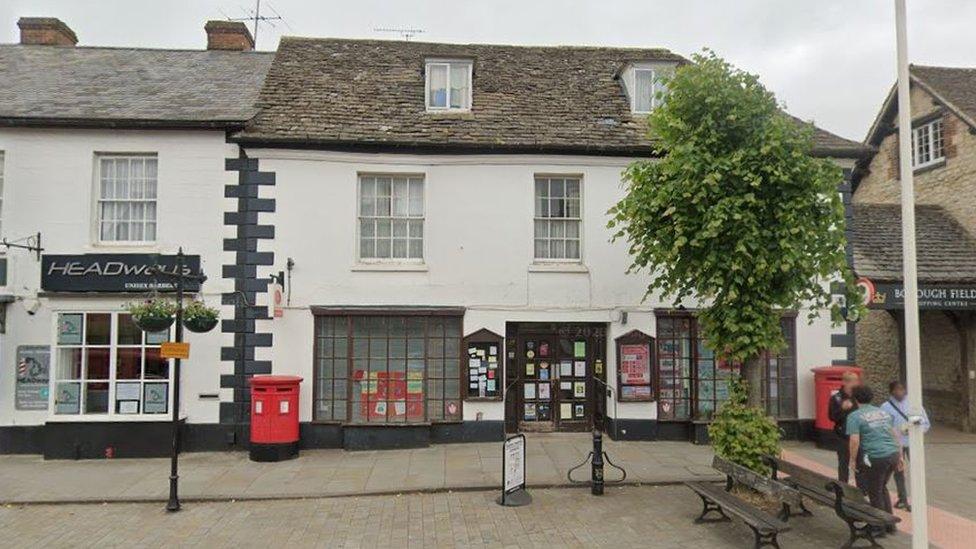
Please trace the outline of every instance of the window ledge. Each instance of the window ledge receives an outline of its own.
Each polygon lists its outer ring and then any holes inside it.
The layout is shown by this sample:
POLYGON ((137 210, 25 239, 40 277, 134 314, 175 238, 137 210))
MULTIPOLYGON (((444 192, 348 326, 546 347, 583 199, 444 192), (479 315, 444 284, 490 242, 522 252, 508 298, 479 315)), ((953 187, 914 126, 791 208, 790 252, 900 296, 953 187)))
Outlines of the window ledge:
POLYGON ((394 263, 359 263, 352 266, 351 270, 355 272, 427 272, 428 268, 426 264, 394 263))
POLYGON ((588 273, 589 271, 588 267, 581 263, 533 263, 529 265, 529 272, 565 273, 588 273))
POLYGON ((944 167, 946 164, 946 158, 941 159, 936 161, 913 169, 913 174, 919 174, 934 170, 940 168, 944 167))

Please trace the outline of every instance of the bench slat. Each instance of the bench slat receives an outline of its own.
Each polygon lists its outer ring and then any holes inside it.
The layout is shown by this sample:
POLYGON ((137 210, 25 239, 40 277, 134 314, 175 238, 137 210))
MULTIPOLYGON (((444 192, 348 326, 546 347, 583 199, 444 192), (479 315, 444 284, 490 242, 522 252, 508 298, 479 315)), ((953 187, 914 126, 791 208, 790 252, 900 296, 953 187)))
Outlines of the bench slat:
POLYGON ((836 496, 828 487, 831 483, 842 487, 844 496, 841 502, 844 513, 854 519, 876 525, 889 525, 901 522, 899 518, 872 506, 868 503, 863 494, 859 489, 793 463, 777 458, 770 458, 775 464, 779 472, 789 475, 788 482, 796 486, 803 495, 827 505, 833 506, 836 501, 836 496))
POLYGON ((717 485, 703 482, 685 482, 686 486, 713 501, 727 512, 734 515, 763 532, 782 532, 790 530, 789 525, 760 509, 753 507, 717 485))
POLYGON ((782 503, 799 506, 801 502, 800 493, 794 488, 777 480, 761 475, 745 467, 715 455, 713 459, 712 467, 717 470, 731 477, 737 482, 765 494, 782 503))

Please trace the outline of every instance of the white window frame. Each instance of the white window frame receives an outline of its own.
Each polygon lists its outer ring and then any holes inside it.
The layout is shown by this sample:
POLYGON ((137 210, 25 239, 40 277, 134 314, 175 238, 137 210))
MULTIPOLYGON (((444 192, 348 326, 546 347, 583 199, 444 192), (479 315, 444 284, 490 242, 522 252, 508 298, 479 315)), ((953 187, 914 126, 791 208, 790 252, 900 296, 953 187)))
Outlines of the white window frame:
POLYGON ((425 107, 428 112, 467 112, 471 111, 473 102, 473 61, 465 59, 427 59, 425 66, 425 81, 424 85, 425 93, 425 107), (451 107, 451 77, 452 65, 464 65, 467 72, 467 88, 466 107, 451 107), (431 67, 442 66, 446 67, 446 102, 444 107, 434 106, 431 105, 430 90, 430 83, 431 67))
MULTIPOLYGON (((49 383, 49 407, 48 420, 54 422, 148 421, 163 421, 172 416, 174 393, 174 360, 168 359, 167 379, 145 379, 145 349, 158 348, 159 344, 147 344, 145 332, 139 345, 118 345, 119 316, 128 314, 117 310, 95 309, 97 310, 55 310, 52 315, 51 356, 49 383), (82 363, 79 378, 59 378, 60 369, 61 349, 105 348, 109 350, 109 377, 105 380, 94 380, 95 383, 108 382, 108 409, 106 413, 85 413, 85 354, 82 350, 82 363), (82 327, 87 325, 86 317, 90 314, 110 314, 109 344, 87 345, 87 334, 83 331, 81 344, 59 344, 58 324, 62 314, 75 314, 82 315, 82 327), (140 368, 140 377, 136 379, 117 379, 118 357, 116 351, 121 348, 138 348, 143 350, 140 368), (120 413, 116 410, 116 390, 118 383, 139 383, 140 389, 139 412, 134 414, 120 413), (165 412, 145 413, 144 408, 145 383, 167 383, 167 404, 165 412), (79 398, 78 413, 57 413, 58 388, 60 383, 77 383, 79 387, 79 398)), ((170 327, 167 339, 171 339, 173 327, 170 327)))
POLYGON ((912 165, 915 170, 941 163, 945 160, 944 125, 941 117, 912 128, 912 141, 911 145, 912 153, 912 165), (919 143, 920 137, 923 141, 923 145, 928 149, 929 159, 924 161, 922 159, 923 155, 919 143))
MULTIPOLYGON (((428 230, 426 219, 428 206, 427 201, 428 188, 425 174, 413 172, 407 173, 385 172, 359 172, 356 177, 355 232, 356 263, 360 265, 408 265, 417 267, 425 265, 427 254, 428 230), (408 213, 406 217, 393 215, 392 203, 389 218, 391 222, 391 257, 392 255, 392 221, 398 219, 409 220, 420 220, 422 229, 421 244, 421 258, 395 258, 363 257, 362 248, 362 221, 364 217, 361 210, 362 204, 362 190, 364 178, 381 178, 383 177, 407 179, 420 179, 422 190, 421 201, 423 212, 420 216, 412 216, 408 213)), ((365 216, 375 219, 388 216, 376 216, 374 211, 374 216, 365 216)), ((408 238, 408 256, 409 254, 409 235, 408 238)), ((391 200, 392 198, 392 180, 391 182, 391 200)))
POLYGON ((159 199, 160 190, 159 185, 159 159, 157 153, 147 152, 136 152, 132 153, 95 153, 92 199, 93 241, 98 246, 118 246, 122 247, 129 246, 144 247, 157 245, 159 241, 160 218, 159 199), (108 240, 102 239, 101 228, 101 205, 104 200, 101 196, 101 180, 102 160, 129 159, 133 158, 154 159, 157 165, 156 182, 156 197, 152 199, 129 199, 125 202, 135 202, 139 201, 147 203, 152 202, 156 205, 155 232, 155 238, 151 240, 108 240))
MULTIPOLYGON (((584 207, 584 178, 581 174, 539 173, 533 175, 532 184, 532 209, 533 213, 532 232, 532 253, 533 261, 538 264, 570 264, 575 265, 582 264, 584 259, 584 207), (541 217, 536 214, 536 203, 538 199, 536 192, 536 184, 541 179, 549 181, 554 179, 573 180, 579 182, 579 218, 561 217, 557 218, 551 217, 541 217), (537 257, 535 248, 536 234, 536 222, 541 221, 577 221, 579 228, 578 238, 579 258, 554 258, 550 257, 544 258, 537 257)), ((551 233, 544 238, 550 242, 551 233)))

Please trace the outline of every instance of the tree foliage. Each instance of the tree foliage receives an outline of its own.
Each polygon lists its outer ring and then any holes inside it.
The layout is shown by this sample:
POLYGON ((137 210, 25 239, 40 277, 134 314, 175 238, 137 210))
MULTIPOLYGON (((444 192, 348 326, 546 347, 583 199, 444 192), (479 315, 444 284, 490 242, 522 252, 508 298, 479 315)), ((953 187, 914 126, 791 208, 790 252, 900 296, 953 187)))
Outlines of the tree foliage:
POLYGON ((756 76, 740 71, 710 52, 694 56, 694 62, 678 68, 668 81, 666 101, 649 115, 650 131, 660 159, 633 162, 625 172, 626 196, 609 211, 615 239, 625 239, 632 257, 631 271, 647 269, 651 276, 647 294, 658 291, 678 302, 687 297, 696 297, 702 304, 699 317, 706 341, 728 359, 753 363, 762 352, 785 346, 777 310, 809 308, 812 317, 833 306, 827 281, 844 280, 848 289, 847 301, 859 307, 860 300, 845 258, 844 209, 838 189, 843 173, 830 159, 812 157, 813 128, 784 114, 771 92, 764 88, 756 76))
POLYGON ((730 383, 730 398, 723 404, 708 428, 711 443, 716 454, 724 458, 765 475, 769 473, 768 466, 763 463, 762 457, 766 455, 779 457, 780 451, 780 431, 774 419, 766 415, 761 408, 747 405, 745 390, 740 381, 733 379, 730 383))

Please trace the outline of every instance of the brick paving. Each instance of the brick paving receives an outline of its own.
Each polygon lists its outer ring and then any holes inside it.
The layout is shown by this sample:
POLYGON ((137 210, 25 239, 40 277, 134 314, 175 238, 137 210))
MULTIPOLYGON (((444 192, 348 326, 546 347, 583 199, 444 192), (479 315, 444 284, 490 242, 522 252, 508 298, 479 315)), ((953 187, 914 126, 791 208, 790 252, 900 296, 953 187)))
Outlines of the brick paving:
MULTIPOLYGON (((739 548, 752 546, 752 532, 741 523, 692 524, 700 509, 698 497, 682 486, 629 487, 610 487, 604 497, 595 497, 581 489, 532 489, 533 503, 522 508, 504 508, 494 503, 497 492, 477 491, 292 500, 188 503, 180 513, 166 514, 161 504, 51 505, 6 506, 0 509, 0 531, 4 532, 4 547, 56 547, 121 546, 160 547, 180 546, 223 547, 313 546, 318 547, 653 547, 739 548)), ((802 548, 839 547, 846 539, 846 527, 827 507, 814 507, 815 517, 792 519, 793 530, 780 535, 783 547, 802 548)), ((910 539, 903 534, 881 540, 886 548, 910 547, 910 539)))
MULTIPOLYGON (((303 451, 298 459, 275 463, 254 463, 243 452, 195 453, 182 454, 180 462, 180 494, 186 499, 244 499, 310 497, 456 489, 486 489, 501 486, 501 443, 437 445, 421 449, 350 452, 339 450, 303 451)), ((166 500, 168 492, 169 459, 121 459, 117 460, 45 461, 39 456, 0 456, 0 503, 137 501, 166 500)), ((711 448, 678 442, 608 442, 604 445, 612 460, 627 468, 629 482, 652 484, 720 478, 711 468, 711 448)), ((565 486, 567 469, 583 461, 592 447, 589 434, 551 434, 531 433, 527 435, 527 479, 532 487, 565 486)), ((589 471, 585 467, 578 473, 586 479, 589 471)), ((608 467, 607 478, 615 478, 615 472, 608 467)))

